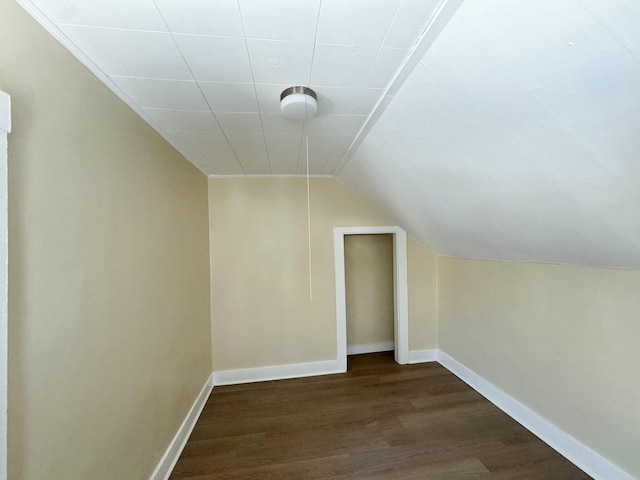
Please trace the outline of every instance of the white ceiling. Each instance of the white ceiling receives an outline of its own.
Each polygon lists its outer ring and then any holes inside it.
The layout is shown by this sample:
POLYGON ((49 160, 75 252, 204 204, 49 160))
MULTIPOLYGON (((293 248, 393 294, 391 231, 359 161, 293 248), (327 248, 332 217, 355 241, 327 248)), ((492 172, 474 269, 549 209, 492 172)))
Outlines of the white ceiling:
POLYGON ((464 2, 337 178, 359 189, 385 207, 397 221, 439 254, 478 258, 539 261, 640 268, 640 2, 620 0, 539 0, 535 2, 491 0, 464 2))
POLYGON ((29 11, 173 145, 206 174, 298 174, 306 172, 305 135, 309 138, 310 173, 332 175, 351 145, 361 141, 356 138, 374 111, 380 112, 388 102, 384 95, 442 1, 436 0, 38 0, 19 1, 29 11), (279 94, 293 84, 309 86, 318 93, 318 116, 305 123, 287 120, 280 113, 279 94))
POLYGON ((391 217, 436 253, 461 257, 537 261, 640 268, 640 4, 630 0, 411 0, 62 0, 19 0, 28 10, 191 161, 207 174, 304 174, 303 124, 285 120, 279 113, 279 93, 293 84, 309 85, 319 93, 319 116, 305 124, 310 144, 311 173, 334 175, 383 207, 391 217))

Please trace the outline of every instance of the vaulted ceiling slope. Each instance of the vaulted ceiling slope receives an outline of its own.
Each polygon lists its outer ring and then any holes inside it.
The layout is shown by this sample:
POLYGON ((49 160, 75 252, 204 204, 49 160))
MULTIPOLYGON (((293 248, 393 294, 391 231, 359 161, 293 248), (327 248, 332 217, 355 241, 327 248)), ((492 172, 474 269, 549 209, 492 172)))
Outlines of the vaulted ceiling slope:
POLYGON ((532 2, 509 0, 464 1, 337 178, 371 197, 407 229, 438 254, 476 258, 552 262, 640 269, 640 27, 640 2, 625 0, 543 0, 532 2))
POLYGON ((17 0, 24 7, 183 154, 206 174, 296 174, 305 173, 304 136, 309 136, 310 173, 332 175, 371 198, 437 254, 465 257, 640 268, 640 1, 625 0, 257 0, 17 0), (279 92, 294 84, 312 86, 319 96, 318 116, 305 123, 287 121, 279 112, 279 92))

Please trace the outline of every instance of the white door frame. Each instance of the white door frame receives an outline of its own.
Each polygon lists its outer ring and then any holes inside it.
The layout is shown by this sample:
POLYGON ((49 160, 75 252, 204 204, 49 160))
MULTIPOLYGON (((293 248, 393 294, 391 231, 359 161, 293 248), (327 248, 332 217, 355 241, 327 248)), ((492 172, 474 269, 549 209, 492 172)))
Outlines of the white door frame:
POLYGON ((10 104, 10 96, 4 92, 0 91, 0 480, 5 480, 7 476, 7 423, 8 389, 7 379, 8 365, 8 194, 7 161, 8 157, 7 148, 7 135, 11 129, 10 104))
POLYGON ((407 364, 409 348, 408 335, 408 292, 407 269, 407 245, 406 232, 398 226, 369 226, 365 227, 334 227, 334 234, 336 305, 336 315, 337 359, 340 371, 347 371, 347 341, 346 308, 345 266, 344 249, 344 235, 371 234, 393 234, 393 256, 394 260, 393 271, 394 295, 394 335, 395 357, 396 362, 400 364, 407 364))

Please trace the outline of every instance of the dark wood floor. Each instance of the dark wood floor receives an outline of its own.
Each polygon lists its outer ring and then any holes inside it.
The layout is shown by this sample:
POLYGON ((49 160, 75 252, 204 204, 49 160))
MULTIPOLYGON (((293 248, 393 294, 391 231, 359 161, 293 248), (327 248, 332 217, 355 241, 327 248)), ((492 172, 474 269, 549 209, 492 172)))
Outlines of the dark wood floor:
POLYGON ((440 365, 433 363, 404 366, 397 365, 389 353, 353 356, 349 358, 349 371, 345 374, 215 388, 170 479, 253 479, 257 480, 356 479, 378 480, 387 479, 552 479, 557 480, 590 478, 440 365))

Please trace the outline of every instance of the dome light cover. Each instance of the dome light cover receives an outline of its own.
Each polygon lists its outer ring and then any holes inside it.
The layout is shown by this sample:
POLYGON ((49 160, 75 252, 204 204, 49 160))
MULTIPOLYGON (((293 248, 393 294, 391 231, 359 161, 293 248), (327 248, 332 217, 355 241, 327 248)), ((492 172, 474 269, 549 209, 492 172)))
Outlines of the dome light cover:
POLYGON ((315 92, 310 88, 302 86, 294 86, 286 89, 280 94, 281 111, 284 116, 291 120, 305 120, 311 118, 317 114, 317 97, 315 92))

